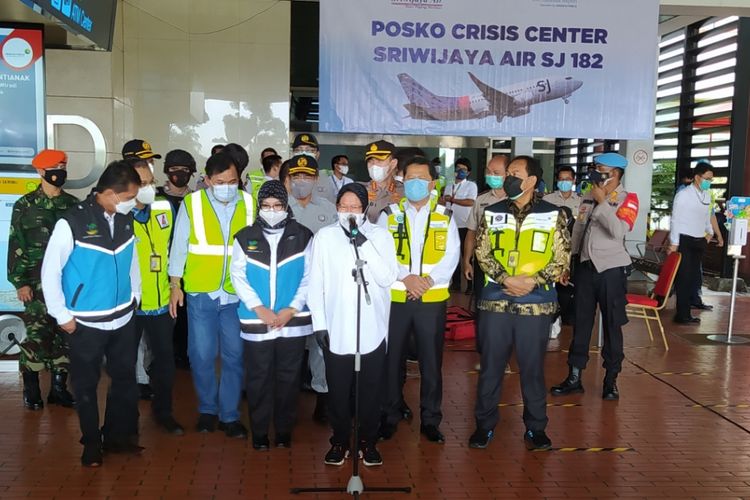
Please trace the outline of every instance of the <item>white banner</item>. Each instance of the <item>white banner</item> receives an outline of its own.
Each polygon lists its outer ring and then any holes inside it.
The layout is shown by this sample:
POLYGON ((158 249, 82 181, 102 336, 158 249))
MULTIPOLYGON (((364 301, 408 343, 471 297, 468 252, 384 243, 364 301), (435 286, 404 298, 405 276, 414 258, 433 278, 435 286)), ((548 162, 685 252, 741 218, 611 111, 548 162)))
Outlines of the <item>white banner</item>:
POLYGON ((658 0, 320 0, 320 131, 343 132, 476 136, 584 137, 615 139, 645 139, 653 137, 658 43, 658 0))

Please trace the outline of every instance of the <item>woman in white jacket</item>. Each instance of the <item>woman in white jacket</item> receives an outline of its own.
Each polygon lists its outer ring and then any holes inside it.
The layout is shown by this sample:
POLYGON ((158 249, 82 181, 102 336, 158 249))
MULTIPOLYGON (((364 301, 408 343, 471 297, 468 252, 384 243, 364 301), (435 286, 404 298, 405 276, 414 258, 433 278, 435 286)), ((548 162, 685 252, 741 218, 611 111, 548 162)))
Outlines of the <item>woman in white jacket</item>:
POLYGON ((360 453, 366 466, 382 465, 382 458, 375 446, 379 424, 380 406, 379 390, 383 376, 391 298, 390 287, 397 280, 398 270, 393 239, 388 231, 368 222, 363 213, 368 204, 366 188, 354 182, 343 187, 337 197, 338 223, 321 229, 314 238, 310 275, 308 305, 312 313, 313 329, 325 354, 326 372, 329 388, 329 416, 333 431, 330 449, 325 457, 325 464, 342 465, 349 454, 351 435, 351 418, 350 397, 354 380, 354 355, 357 351, 357 285, 352 272, 355 268, 355 244, 364 263, 363 270, 371 301, 368 306, 363 293, 360 298, 361 318, 359 351, 361 355, 359 414, 360 453), (349 230, 351 216, 357 221, 357 234, 352 238, 349 230))

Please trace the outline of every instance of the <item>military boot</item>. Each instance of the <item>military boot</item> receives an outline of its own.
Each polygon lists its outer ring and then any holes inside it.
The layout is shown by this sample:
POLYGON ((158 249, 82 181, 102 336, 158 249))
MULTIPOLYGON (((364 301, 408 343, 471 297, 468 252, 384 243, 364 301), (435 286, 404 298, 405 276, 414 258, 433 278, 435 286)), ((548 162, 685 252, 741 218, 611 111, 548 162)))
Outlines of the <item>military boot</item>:
POLYGON ((64 407, 71 408, 75 407, 76 403, 74 398, 67 388, 67 372, 53 372, 52 377, 52 382, 50 391, 48 395, 47 402, 50 404, 56 404, 64 407))
POLYGON ((24 384, 23 395, 23 399, 25 407, 31 410, 39 410, 43 409, 44 405, 41 395, 41 391, 39 385, 39 379, 38 372, 24 372, 22 375, 24 384))
POLYGON ((582 385, 581 377, 582 369, 571 366, 569 368, 569 373, 566 379, 558 385, 552 387, 550 391, 552 395, 557 396, 565 395, 575 393, 581 393, 585 391, 582 385))

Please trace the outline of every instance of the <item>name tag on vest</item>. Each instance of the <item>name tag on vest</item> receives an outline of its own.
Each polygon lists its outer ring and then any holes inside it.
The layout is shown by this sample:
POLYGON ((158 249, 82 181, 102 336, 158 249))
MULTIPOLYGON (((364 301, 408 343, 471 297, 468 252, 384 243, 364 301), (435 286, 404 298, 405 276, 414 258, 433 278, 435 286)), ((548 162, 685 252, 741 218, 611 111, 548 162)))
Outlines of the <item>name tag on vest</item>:
POLYGON ((165 229, 169 227, 169 222, 168 218, 166 214, 162 213, 162 214, 157 214, 156 219, 161 229, 165 229))
POLYGON ((489 228, 498 228, 503 227, 507 223, 508 219, 508 214, 492 214, 489 223, 489 228))
POLYGON ((446 221, 430 221, 430 228, 437 229, 447 229, 448 227, 448 222, 446 221))

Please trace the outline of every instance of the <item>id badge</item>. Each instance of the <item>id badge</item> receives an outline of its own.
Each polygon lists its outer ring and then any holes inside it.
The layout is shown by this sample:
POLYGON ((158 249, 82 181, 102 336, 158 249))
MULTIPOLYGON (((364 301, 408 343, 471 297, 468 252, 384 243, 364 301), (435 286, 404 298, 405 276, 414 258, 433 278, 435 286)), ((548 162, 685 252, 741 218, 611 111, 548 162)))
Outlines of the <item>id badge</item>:
POLYGON ((508 259, 508 266, 511 268, 516 268, 518 264, 519 256, 519 252, 516 250, 514 250, 509 252, 508 259))
POLYGON ((150 270, 151 272, 155 272, 157 273, 162 271, 162 260, 160 255, 152 255, 150 258, 150 270))

